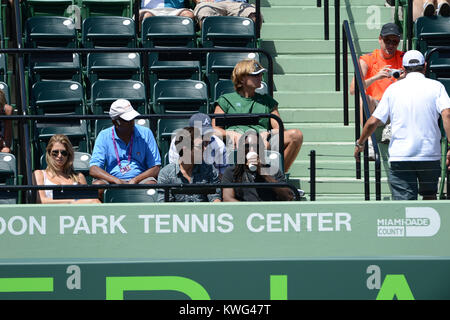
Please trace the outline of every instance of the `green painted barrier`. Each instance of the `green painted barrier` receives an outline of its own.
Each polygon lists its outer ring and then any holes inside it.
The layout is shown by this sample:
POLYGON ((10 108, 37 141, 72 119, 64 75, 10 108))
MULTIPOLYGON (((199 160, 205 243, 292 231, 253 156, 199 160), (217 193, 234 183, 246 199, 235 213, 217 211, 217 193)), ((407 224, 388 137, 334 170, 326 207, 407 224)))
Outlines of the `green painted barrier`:
POLYGON ((447 271, 450 266, 450 226, 448 202, 444 201, 392 202, 281 203, 195 204, 114 204, 69 206, 61 205, 20 205, 0 207, 0 299, 183 299, 204 300, 241 299, 282 300, 313 299, 450 299, 450 277, 447 271))

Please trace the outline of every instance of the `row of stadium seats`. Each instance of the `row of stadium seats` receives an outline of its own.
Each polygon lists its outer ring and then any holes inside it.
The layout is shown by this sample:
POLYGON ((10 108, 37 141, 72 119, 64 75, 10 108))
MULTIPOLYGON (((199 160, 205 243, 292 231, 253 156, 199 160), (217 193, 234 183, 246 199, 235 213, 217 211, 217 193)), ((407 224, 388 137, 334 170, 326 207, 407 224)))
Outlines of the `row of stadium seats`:
MULTIPOLYGON (((25 24, 24 33, 26 47, 82 47, 86 48, 99 47, 143 47, 174 46, 197 47, 197 37, 194 21, 190 18, 175 16, 161 16, 144 19, 142 26, 142 36, 138 39, 136 34, 135 21, 130 18, 119 16, 99 16, 87 18, 83 21, 80 32, 76 28, 74 20, 60 16, 34 16, 27 19, 25 24)), ((206 17, 203 23, 200 37, 198 37, 199 46, 206 47, 222 46, 247 47, 252 48, 256 46, 256 38, 253 20, 244 17, 224 16, 206 17)))

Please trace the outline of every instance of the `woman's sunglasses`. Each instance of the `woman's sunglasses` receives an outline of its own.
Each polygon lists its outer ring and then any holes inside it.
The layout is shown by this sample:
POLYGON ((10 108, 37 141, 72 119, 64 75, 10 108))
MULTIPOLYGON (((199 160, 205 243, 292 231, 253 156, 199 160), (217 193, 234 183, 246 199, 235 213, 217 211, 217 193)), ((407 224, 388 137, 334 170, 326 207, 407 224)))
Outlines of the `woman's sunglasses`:
POLYGON ((52 156, 57 157, 60 153, 63 157, 67 157, 68 153, 66 150, 52 150, 51 153, 52 156))

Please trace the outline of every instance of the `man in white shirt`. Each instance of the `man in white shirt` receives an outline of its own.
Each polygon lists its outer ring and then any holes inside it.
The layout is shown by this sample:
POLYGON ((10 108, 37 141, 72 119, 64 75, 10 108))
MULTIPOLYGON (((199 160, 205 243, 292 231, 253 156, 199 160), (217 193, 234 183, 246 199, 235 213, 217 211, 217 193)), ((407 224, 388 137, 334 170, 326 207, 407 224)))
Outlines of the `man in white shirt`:
MULTIPOLYGON (((203 161, 208 164, 213 164, 219 173, 219 178, 221 178, 227 166, 227 156, 225 143, 218 137, 214 135, 214 130, 211 124, 211 118, 207 115, 203 113, 197 113, 192 115, 189 121, 189 126, 199 128, 202 136, 203 136, 207 145, 205 150, 203 153, 203 161)), ((175 163, 178 161, 179 155, 176 149, 175 142, 175 136, 171 142, 169 153, 169 163, 175 163)))
MULTIPOLYGON (((356 142, 354 153, 355 157, 364 150, 364 143, 381 122, 385 123, 389 118, 392 124, 392 136, 389 146, 389 157, 390 167, 389 178, 393 200, 417 200, 418 194, 422 195, 424 200, 436 199, 438 181, 440 174, 440 163, 441 153, 440 142, 441 134, 438 124, 439 115, 442 116, 443 124, 446 135, 450 138, 450 99, 443 85, 438 81, 426 78, 424 74, 426 69, 424 56, 419 51, 410 50, 403 56, 403 66, 406 72, 406 78, 388 87, 374 112, 367 122, 360 137, 356 142)), ((446 166, 450 165, 450 149, 446 156, 446 166)))

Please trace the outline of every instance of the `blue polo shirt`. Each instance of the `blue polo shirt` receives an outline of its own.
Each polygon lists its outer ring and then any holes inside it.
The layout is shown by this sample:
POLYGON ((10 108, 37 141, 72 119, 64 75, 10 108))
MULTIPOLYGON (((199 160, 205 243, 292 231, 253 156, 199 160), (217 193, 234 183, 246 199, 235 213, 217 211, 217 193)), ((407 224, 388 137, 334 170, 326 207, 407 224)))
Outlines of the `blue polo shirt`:
POLYGON ((97 137, 91 159, 90 166, 96 165, 110 174, 120 179, 127 180, 134 178, 143 172, 157 165, 161 165, 161 159, 158 147, 155 139, 150 129, 139 125, 135 125, 133 139, 131 160, 129 164, 128 160, 130 145, 126 145, 124 141, 119 138, 115 130, 114 126, 105 129, 100 132, 97 137), (118 164, 112 136, 112 130, 113 130, 119 157, 123 169, 128 163, 132 169, 122 175, 118 164))

